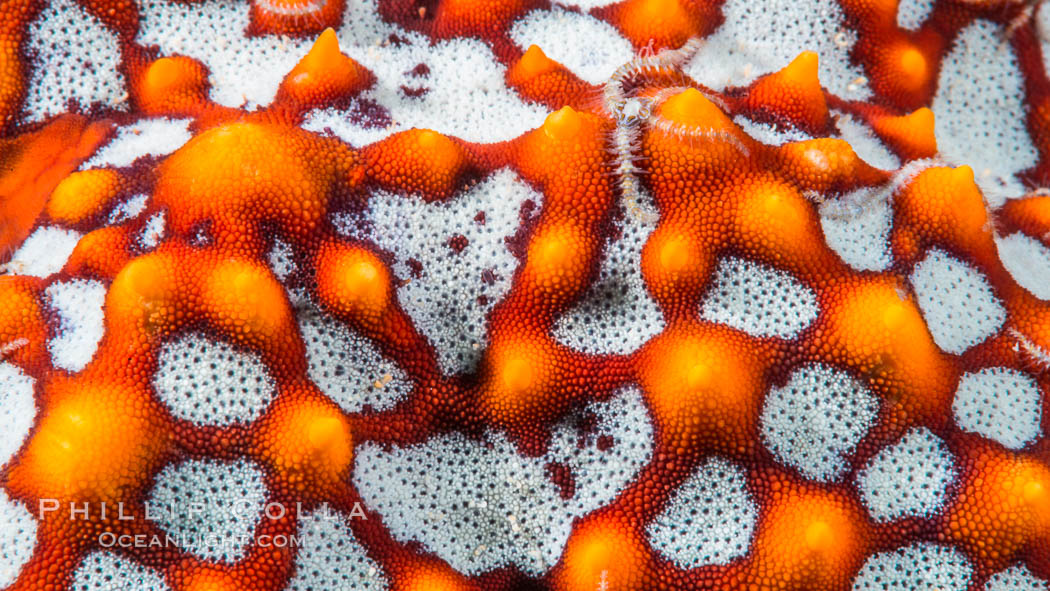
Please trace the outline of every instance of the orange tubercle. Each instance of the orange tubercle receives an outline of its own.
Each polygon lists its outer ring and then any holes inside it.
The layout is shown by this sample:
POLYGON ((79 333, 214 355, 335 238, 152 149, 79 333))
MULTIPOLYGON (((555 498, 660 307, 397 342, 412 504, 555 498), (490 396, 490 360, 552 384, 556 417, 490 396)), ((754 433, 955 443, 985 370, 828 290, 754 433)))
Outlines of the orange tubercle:
POLYGON ((584 286, 590 261, 595 254, 593 241, 579 225, 568 222, 557 222, 537 228, 529 244, 525 272, 530 291, 535 289, 545 294, 545 300, 552 302, 567 300, 581 291, 584 286))
POLYGON ((793 124, 812 133, 819 133, 825 130, 828 124, 828 110, 823 90, 818 79, 818 57, 816 53, 807 51, 800 54, 788 66, 777 72, 764 77, 755 82, 747 96, 747 104, 749 109, 767 114, 777 118, 789 121, 793 124))
POLYGON ((554 578, 554 587, 560 591, 583 591, 602 589, 625 591, 645 589, 650 582, 648 550, 638 533, 623 520, 611 515, 603 514, 577 523, 570 536, 554 578))
POLYGON ((595 13, 608 19, 639 49, 648 46, 651 41, 653 49, 678 48, 691 38, 705 35, 716 27, 720 17, 717 7, 704 1, 684 0, 627 0, 611 6, 595 9, 595 13))
POLYGON ((287 74, 279 92, 305 109, 355 94, 365 89, 374 82, 375 77, 366 69, 340 51, 338 40, 333 29, 327 28, 318 38, 306 56, 287 74))
POLYGON ((702 289, 707 282, 715 261, 714 255, 703 247, 696 233, 683 224, 665 223, 655 230, 642 250, 641 270, 647 285, 655 298, 669 311, 681 312, 690 316, 702 289))
POLYGON ((508 72, 508 82, 516 85, 515 81, 519 82, 548 73, 556 69, 559 65, 545 54, 539 46, 534 44, 529 46, 522 56, 508 72))
POLYGON ((201 63, 194 59, 184 56, 161 57, 151 63, 145 70, 138 84, 134 87, 136 99, 144 112, 152 114, 187 113, 198 113, 208 102, 208 90, 207 71, 201 63))
POLYGON ((460 143, 444 135, 429 129, 412 129, 391 136, 366 148, 363 152, 364 160, 368 162, 373 181, 383 188, 396 192, 419 193, 428 201, 444 199, 460 188, 470 168, 469 156, 460 143))
POLYGON ((330 243, 320 250, 316 261, 317 275, 317 289, 322 302, 328 307, 352 318, 363 325, 372 326, 378 323, 391 304, 392 292, 391 276, 385 265, 372 253, 362 248, 330 243))
POLYGON ((217 263, 207 271, 201 295, 203 309, 213 324, 233 341, 257 348, 270 349, 275 353, 290 337, 294 324, 284 290, 267 268, 254 262, 229 259, 217 263))
POLYGON ((933 157, 937 152, 937 144, 934 132, 934 112, 927 107, 923 107, 907 115, 895 116, 886 115, 875 118, 872 122, 873 129, 905 160, 910 160, 933 157))
POLYGON ((255 435, 253 445, 255 452, 271 467, 282 486, 312 500, 322 501, 344 487, 352 465, 353 455, 353 438, 348 421, 338 408, 311 390, 297 388, 281 397, 264 419, 255 435))
POLYGON ((537 45, 530 45, 521 57, 508 68, 506 75, 507 84, 515 89, 523 98, 544 104, 553 109, 557 109, 567 105, 579 111, 593 105, 593 98, 598 92, 598 88, 586 83, 562 65, 552 60, 537 45))
POLYGON ((604 138, 607 131, 600 119, 590 114, 565 106, 547 116, 541 127, 526 134, 517 141, 517 154, 516 163, 523 176, 549 186, 550 197, 561 203, 576 189, 576 184, 570 180, 594 174, 605 174, 605 154, 604 138))
POLYGON ((677 124, 689 127, 719 131, 735 129, 735 126, 719 107, 695 88, 689 88, 667 99, 660 108, 660 113, 669 120, 677 124))
MULTIPOLYGON (((775 179, 757 178, 738 187, 740 203, 732 226, 737 241, 745 245, 745 252, 761 260, 772 260, 811 281, 820 281, 838 265, 835 257, 824 243, 819 220, 811 203, 789 184, 775 179)), ((825 161, 824 152, 818 152, 820 158, 825 161)))
POLYGON ((550 344, 534 335, 519 334, 505 337, 498 336, 490 347, 486 360, 486 370, 483 374, 480 402, 483 415, 498 425, 508 428, 525 424, 539 417, 550 416, 567 401, 559 399, 565 388, 559 382, 559 370, 557 356, 550 344))
POLYGON ((748 564, 746 577, 750 585, 766 589, 773 580, 790 588, 807 589, 848 589, 854 575, 867 556, 871 532, 863 511, 856 501, 843 494, 822 490, 811 485, 797 484, 782 476, 773 475, 772 496, 755 536, 753 554, 748 564))
POLYGON ((107 169, 94 169, 71 174, 61 181, 52 193, 45 208, 48 217, 57 222, 67 225, 75 225, 98 213, 116 197, 122 186, 122 177, 115 171, 107 169))
POLYGON ((112 330, 113 338, 126 343, 126 349, 114 348, 112 354, 118 356, 110 362, 117 363, 128 354, 141 354, 150 350, 150 342, 168 335, 178 327, 178 319, 188 305, 186 294, 180 294, 179 289, 181 281, 180 264, 177 258, 168 253, 153 253, 133 260, 126 264, 114 278, 106 297, 107 326, 116 328, 112 330))
MULTIPOLYGON (((887 34, 889 40, 886 40, 875 49, 868 65, 868 74, 872 88, 881 95, 888 98, 901 108, 910 110, 923 107, 933 95, 936 70, 936 56, 925 46, 915 42, 902 34, 887 34)), ((861 46, 868 46, 862 42, 861 46)))
POLYGON ((682 322, 671 327, 652 341, 640 352, 638 362, 641 374, 641 383, 663 438, 662 444, 681 453, 719 452, 744 455, 752 450, 764 386, 758 376, 762 374, 769 359, 761 345, 749 337, 726 327, 682 322))
POLYGON ((915 302, 902 293, 892 279, 873 278, 854 280, 834 287, 825 299, 830 305, 824 312, 823 328, 817 333, 811 345, 814 352, 830 357, 860 373, 889 404, 882 409, 887 412, 891 409, 911 421, 941 423, 948 417, 957 377, 951 362, 936 346, 915 302))
POLYGON ((998 569, 1013 561, 1019 552, 1029 546, 1037 546, 1050 540, 1050 467, 1035 458, 1019 455, 982 442, 971 452, 967 453, 969 461, 958 497, 949 510, 945 526, 947 536, 964 547, 967 551, 990 569, 998 569))
POLYGON ((899 192, 895 199, 898 205, 899 222, 894 226, 893 245, 895 253, 904 260, 914 260, 921 255, 923 247, 938 244, 964 244, 966 254, 981 262, 990 263, 997 260, 996 248, 987 226, 988 214, 983 196, 975 182, 972 169, 966 165, 955 168, 939 167, 924 170, 899 192))
POLYGON ((108 279, 113 279, 132 258, 128 250, 130 243, 127 229, 120 226, 110 226, 97 229, 83 236, 77 244, 67 261, 66 270, 72 274, 98 277, 108 279))
MULTIPOLYGON (((69 381, 52 388, 50 402, 53 406, 29 441, 25 452, 12 467, 7 484, 12 490, 28 497, 84 502, 131 503, 148 478, 159 465, 170 435, 155 406, 144 390, 118 383, 94 383, 83 379, 78 382, 69 381)), ((48 514, 62 520, 67 518, 60 513, 48 514)))
POLYGON ((777 154, 780 160, 780 172, 787 178, 796 182, 804 190, 823 192, 833 191, 842 186, 865 185, 872 185, 884 182, 888 175, 869 166, 858 157, 850 144, 843 140, 835 138, 820 138, 785 144, 777 149, 777 154))

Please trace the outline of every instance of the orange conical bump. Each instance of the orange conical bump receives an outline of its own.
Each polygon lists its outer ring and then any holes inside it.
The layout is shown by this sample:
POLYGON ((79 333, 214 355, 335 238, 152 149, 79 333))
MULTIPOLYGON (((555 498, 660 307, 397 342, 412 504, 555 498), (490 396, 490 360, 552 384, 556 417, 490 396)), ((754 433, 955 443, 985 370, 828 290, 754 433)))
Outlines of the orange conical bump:
POLYGON ((923 107, 909 114, 900 116, 884 116, 875 118, 872 122, 872 126, 878 135, 887 142, 894 151, 900 155, 903 160, 909 160, 933 157, 937 152, 937 144, 935 135, 934 114, 930 108, 923 107))
POLYGON ((645 544, 636 531, 621 519, 610 515, 601 515, 576 524, 566 545, 561 564, 555 574, 556 588, 566 591, 588 591, 596 589, 626 590, 647 588, 650 564, 648 551, 645 544))
POLYGON ((742 455, 752 449, 760 402, 765 388, 760 377, 768 361, 767 352, 749 337, 719 325, 694 324, 690 322, 671 327, 650 342, 641 352, 638 359, 641 381, 654 416, 663 444, 682 453, 698 453, 709 450, 742 455))
POLYGON ((117 196, 122 184, 122 176, 115 171, 108 169, 95 169, 74 173, 62 180, 52 193, 45 210, 49 218, 57 222, 68 225, 76 225, 94 215, 101 214, 103 208, 117 196))
POLYGON ((595 11, 600 15, 605 15, 638 50, 651 44, 652 49, 678 48, 692 38, 702 36, 711 31, 718 22, 719 15, 717 5, 712 3, 692 2, 685 0, 629 0, 595 11))
POLYGON ((308 53, 287 75, 281 85, 280 92, 303 107, 307 108, 329 102, 333 100, 355 94, 369 87, 375 80, 374 75, 351 58, 341 53, 334 29, 328 28, 323 31, 308 53))
POLYGON ((968 468, 962 477, 958 496, 948 511, 945 527, 947 536, 962 547, 989 570, 998 570, 1008 564, 1028 546, 1046 555, 1047 544, 1050 540, 1050 467, 1040 460, 1011 452, 984 442, 971 442, 977 449, 967 450, 968 468))
POLYGON ((767 114, 779 119, 790 121, 794 125, 813 133, 820 133, 827 129, 829 115, 825 97, 818 78, 818 57, 816 53, 809 51, 799 54, 789 65, 777 72, 764 77, 756 81, 747 97, 746 102, 749 109, 767 114))
POLYGON ((174 56, 157 59, 147 67, 138 84, 134 87, 135 97, 144 112, 152 114, 183 113, 199 113, 208 103, 208 78, 206 68, 195 59, 183 56, 174 56))
POLYGON ((313 499, 321 500, 341 489, 349 474, 353 458, 353 438, 348 421, 338 408, 310 388, 286 393, 263 420, 254 435, 255 452, 272 467, 278 479, 290 489, 313 499))

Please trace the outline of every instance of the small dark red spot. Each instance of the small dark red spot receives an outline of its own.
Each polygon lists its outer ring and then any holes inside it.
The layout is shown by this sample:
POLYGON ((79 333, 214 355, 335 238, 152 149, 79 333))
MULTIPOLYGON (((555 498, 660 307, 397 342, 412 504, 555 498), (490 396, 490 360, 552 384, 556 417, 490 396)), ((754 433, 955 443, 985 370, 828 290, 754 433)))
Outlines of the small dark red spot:
POLYGON ((576 485, 574 476, 570 468, 565 464, 558 462, 549 462, 546 466, 546 473, 551 482, 559 488, 560 497, 564 500, 568 500, 574 497, 576 485))
POLYGON ((429 88, 425 87, 411 88, 401 84, 400 89, 404 95, 414 98, 418 98, 423 96, 429 92, 429 88))
POLYGON ((468 245, 469 243, 468 239, 464 236, 460 234, 455 234, 447 240, 447 244, 450 249, 457 254, 461 253, 468 245))

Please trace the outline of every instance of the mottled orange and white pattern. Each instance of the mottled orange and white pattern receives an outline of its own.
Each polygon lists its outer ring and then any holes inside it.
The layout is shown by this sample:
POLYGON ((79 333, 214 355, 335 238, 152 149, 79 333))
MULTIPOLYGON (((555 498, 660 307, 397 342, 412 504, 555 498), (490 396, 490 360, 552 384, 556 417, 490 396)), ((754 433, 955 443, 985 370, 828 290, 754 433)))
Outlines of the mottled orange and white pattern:
POLYGON ((1046 591, 1050 586, 1050 299, 1050 8, 1029 0, 585 0, 0 0, 0 589, 52 591, 493 590, 1046 591))

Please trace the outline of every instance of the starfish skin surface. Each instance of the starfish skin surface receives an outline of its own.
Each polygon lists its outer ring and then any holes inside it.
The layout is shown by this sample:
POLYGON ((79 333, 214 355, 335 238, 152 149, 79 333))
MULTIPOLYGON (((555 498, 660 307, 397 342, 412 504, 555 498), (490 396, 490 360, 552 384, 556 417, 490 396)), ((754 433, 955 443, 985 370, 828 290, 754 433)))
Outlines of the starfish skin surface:
POLYGON ((1026 0, 647 0, 556 2, 541 0, 0 0, 0 588, 14 590, 647 590, 651 589, 1045 591, 1050 588, 1050 93, 1050 7, 1026 0))

